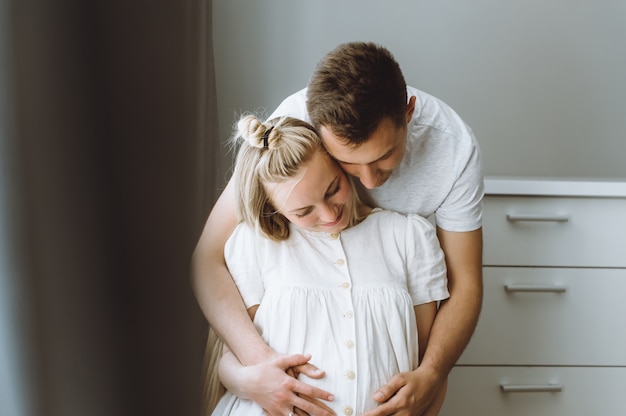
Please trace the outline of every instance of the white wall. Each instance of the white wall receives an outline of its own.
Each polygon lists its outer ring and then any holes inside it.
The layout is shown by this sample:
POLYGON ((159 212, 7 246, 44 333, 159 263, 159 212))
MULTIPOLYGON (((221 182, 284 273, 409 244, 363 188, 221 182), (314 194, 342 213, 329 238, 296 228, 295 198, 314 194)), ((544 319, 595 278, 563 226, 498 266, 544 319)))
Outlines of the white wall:
POLYGON ((258 2, 243 0, 214 0, 214 41, 221 137, 227 139, 236 114, 242 111, 265 109, 270 112, 283 97, 305 85, 319 58, 340 43, 353 40, 370 40, 387 46, 402 66, 407 82, 446 101, 473 127, 483 150, 486 174, 579 177, 626 177, 626 139, 626 2, 615 0, 522 0, 504 2, 499 0, 452 0, 430 1, 404 0, 379 1, 371 0, 269 0, 258 2))

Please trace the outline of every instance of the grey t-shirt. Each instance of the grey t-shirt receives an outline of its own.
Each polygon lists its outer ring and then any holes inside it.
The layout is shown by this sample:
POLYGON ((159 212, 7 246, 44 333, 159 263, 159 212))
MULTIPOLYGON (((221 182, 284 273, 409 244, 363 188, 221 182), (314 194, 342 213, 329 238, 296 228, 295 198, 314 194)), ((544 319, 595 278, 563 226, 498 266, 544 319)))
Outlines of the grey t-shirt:
MULTIPOLYGON (((376 206, 406 214, 417 214, 429 218, 434 212, 436 225, 448 231, 464 232, 480 228, 482 223, 482 200, 484 189, 480 149, 471 129, 451 108, 440 100, 418 89, 407 87, 408 97, 416 96, 416 105, 413 118, 408 125, 406 151, 402 161, 385 183, 379 187, 367 191, 372 201, 376 206)), ((306 108, 306 88, 286 98, 272 114, 269 119, 281 116, 289 116, 305 120, 310 122, 306 108)))

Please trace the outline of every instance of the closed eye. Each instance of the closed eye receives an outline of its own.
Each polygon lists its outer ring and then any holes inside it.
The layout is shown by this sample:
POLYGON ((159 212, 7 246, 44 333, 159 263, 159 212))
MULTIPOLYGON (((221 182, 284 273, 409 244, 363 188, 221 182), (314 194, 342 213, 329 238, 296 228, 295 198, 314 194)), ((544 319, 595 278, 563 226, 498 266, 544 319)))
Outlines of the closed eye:
MULTIPOLYGON (((334 196, 340 191, 341 187, 341 177, 337 176, 331 183, 327 189, 326 193, 324 195, 324 199, 328 199, 334 196)), ((292 211, 293 215, 299 218, 305 217, 313 211, 314 207, 312 205, 307 207, 303 207, 297 210, 292 211)))
POLYGON ((312 207, 308 207, 294 214, 296 217, 300 218, 304 217, 308 215, 312 212, 312 207))
POLYGON ((333 196, 338 193, 341 187, 340 177, 337 177, 333 184, 331 184, 331 188, 326 192, 325 197, 327 199, 333 196))

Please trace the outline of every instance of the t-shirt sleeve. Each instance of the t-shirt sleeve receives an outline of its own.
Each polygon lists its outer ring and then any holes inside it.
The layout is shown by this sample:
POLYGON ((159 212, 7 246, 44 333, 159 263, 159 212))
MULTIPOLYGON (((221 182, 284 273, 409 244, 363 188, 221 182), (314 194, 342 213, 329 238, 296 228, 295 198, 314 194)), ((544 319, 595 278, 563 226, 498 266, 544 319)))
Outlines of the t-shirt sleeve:
POLYGON ((449 295, 447 284, 447 272, 444 255, 436 235, 434 227, 429 221, 418 215, 411 214, 407 218, 406 249, 406 260, 408 277, 408 288, 415 305, 446 299, 449 295))
POLYGON ((287 116, 310 122, 306 105, 307 97, 306 95, 307 89, 305 88, 285 98, 267 119, 271 120, 275 118, 287 116))
POLYGON ((466 133, 469 137, 465 142, 467 146, 457 159, 456 165, 457 177, 449 193, 439 208, 434 212, 437 225, 445 230, 457 232, 464 232, 476 230, 482 226, 482 201, 484 193, 484 186, 481 155, 479 145, 468 126, 466 133))
POLYGON ((247 308, 260 304, 264 294, 264 287, 261 270, 262 266, 259 261, 261 257, 258 250, 262 243, 262 237, 247 225, 242 223, 237 226, 226 243, 224 251, 226 264, 235 282, 247 308))

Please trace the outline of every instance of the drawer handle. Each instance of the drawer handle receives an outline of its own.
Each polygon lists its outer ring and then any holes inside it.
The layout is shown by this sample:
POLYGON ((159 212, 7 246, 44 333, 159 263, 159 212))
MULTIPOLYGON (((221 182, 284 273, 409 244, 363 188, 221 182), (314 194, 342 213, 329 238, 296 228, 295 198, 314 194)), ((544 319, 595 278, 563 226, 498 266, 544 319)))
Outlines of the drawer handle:
POLYGON ((561 223, 570 221, 570 216, 566 214, 543 215, 535 214, 507 214, 506 217, 508 222, 521 222, 525 221, 532 222, 559 222, 561 223))
POLYGON ((540 392, 560 392, 563 390, 563 386, 560 384, 536 384, 527 385, 505 384, 500 384, 501 390, 506 393, 517 393, 540 392))
POLYGON ((567 291, 567 286, 559 285, 523 285, 509 284, 505 284, 504 288, 506 292, 514 293, 519 292, 547 293, 563 293, 567 291))

